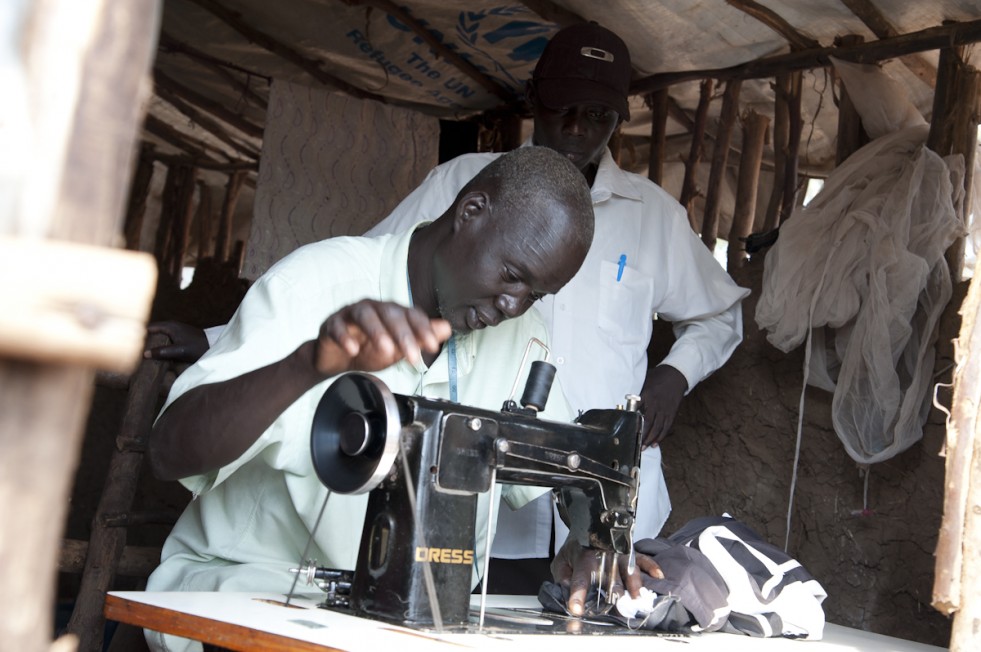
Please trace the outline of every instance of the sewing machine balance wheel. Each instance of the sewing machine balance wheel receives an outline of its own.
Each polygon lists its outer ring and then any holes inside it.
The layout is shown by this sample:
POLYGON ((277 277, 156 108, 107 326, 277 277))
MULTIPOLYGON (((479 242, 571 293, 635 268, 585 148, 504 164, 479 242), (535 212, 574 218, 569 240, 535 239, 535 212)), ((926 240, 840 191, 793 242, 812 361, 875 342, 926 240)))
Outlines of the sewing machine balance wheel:
POLYGON ((311 437, 311 450, 313 465, 319 479, 330 490, 345 494, 359 494, 374 489, 390 471, 398 453, 401 426, 398 407, 394 395, 382 381, 371 375, 360 373, 348 373, 338 378, 325 392, 319 403, 313 419, 311 437))

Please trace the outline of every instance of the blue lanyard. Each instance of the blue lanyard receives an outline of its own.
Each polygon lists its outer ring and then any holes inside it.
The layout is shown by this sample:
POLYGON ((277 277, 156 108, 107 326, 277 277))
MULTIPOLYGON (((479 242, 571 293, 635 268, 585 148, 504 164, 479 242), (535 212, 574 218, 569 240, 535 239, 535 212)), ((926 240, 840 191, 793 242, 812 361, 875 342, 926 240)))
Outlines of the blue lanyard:
POLYGON ((458 401, 457 361, 455 341, 455 336, 451 336, 448 342, 448 370, 450 393, 450 400, 456 404, 458 401))

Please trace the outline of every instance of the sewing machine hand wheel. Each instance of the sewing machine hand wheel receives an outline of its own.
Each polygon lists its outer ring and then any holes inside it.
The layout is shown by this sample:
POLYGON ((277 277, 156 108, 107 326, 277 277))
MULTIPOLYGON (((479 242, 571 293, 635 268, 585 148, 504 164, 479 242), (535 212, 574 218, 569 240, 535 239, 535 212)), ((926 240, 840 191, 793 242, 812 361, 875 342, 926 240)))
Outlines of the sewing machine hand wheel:
POLYGON ((338 378, 325 392, 319 403, 313 419, 311 438, 311 450, 313 465, 319 479, 328 489, 344 494, 366 493, 376 487, 389 472, 398 453, 398 439, 401 426, 398 408, 393 394, 383 382, 373 376, 359 373, 349 373, 338 378))

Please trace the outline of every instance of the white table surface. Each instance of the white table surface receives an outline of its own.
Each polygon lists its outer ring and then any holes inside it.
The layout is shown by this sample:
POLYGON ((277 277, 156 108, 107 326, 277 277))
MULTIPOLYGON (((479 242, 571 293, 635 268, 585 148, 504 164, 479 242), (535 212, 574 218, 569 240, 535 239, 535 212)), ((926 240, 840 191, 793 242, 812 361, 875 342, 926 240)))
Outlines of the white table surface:
MULTIPOLYGON (((597 652, 596 635, 576 635, 563 632, 566 625, 556 622, 559 633, 553 635, 543 634, 435 633, 423 632, 316 607, 322 596, 293 596, 290 608, 284 608, 282 594, 117 591, 109 594, 122 599, 243 627, 298 640, 353 652, 402 652, 445 649, 502 650, 529 649, 560 646, 563 652, 579 650, 597 652)), ((705 650, 784 652, 935 652, 946 649, 826 623, 823 639, 817 641, 776 638, 757 638, 735 634, 713 633, 690 636, 647 636, 619 635, 614 642, 604 635, 604 646, 615 645, 615 652, 658 649, 695 652, 705 650)), ((486 608, 521 607, 541 609, 535 596, 511 596, 489 595, 486 608)), ((479 608, 479 596, 473 596, 472 608, 479 608)))

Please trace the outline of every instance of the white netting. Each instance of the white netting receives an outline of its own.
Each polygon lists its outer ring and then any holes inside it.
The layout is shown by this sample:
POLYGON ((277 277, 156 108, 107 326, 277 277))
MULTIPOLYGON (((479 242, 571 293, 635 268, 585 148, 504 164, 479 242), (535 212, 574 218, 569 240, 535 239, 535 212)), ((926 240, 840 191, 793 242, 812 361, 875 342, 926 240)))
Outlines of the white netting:
MULTIPOLYGON (((951 295, 951 280, 943 254, 957 236, 965 233, 956 209, 963 197, 963 157, 942 158, 924 146, 929 128, 924 123, 881 136, 852 155, 828 178, 819 194, 781 225, 779 239, 767 256, 762 291, 755 315, 758 326, 768 331, 768 341, 785 352, 797 347, 813 332, 808 363, 808 383, 833 392, 833 427, 852 458, 864 465, 888 459, 919 440, 930 404, 936 324, 951 295)), ((889 86, 864 84, 879 94, 889 86)), ((880 95, 876 101, 887 104, 891 98, 880 95)), ((910 113, 896 112, 908 124, 910 113)))

